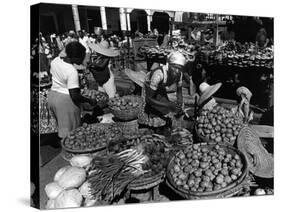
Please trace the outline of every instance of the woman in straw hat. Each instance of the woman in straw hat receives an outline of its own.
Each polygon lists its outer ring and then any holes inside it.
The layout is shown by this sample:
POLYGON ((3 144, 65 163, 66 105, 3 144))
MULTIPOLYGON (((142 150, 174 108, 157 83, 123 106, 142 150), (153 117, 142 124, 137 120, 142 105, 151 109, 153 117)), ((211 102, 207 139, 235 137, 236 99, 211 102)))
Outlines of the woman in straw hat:
POLYGON ((105 40, 98 43, 94 43, 90 44, 89 45, 92 51, 96 52, 97 56, 96 60, 92 63, 90 65, 90 70, 93 75, 99 86, 99 90, 108 94, 109 98, 113 98, 116 94, 116 87, 114 81, 114 76, 110 69, 110 59, 119 55, 119 51, 113 49, 109 47, 109 43, 105 40))
POLYGON ((200 97, 198 101, 198 104, 199 108, 206 109, 211 109, 217 104, 215 98, 214 100, 213 96, 218 90, 221 87, 222 83, 218 83, 213 85, 209 85, 208 83, 204 82, 202 82, 199 87, 200 97))

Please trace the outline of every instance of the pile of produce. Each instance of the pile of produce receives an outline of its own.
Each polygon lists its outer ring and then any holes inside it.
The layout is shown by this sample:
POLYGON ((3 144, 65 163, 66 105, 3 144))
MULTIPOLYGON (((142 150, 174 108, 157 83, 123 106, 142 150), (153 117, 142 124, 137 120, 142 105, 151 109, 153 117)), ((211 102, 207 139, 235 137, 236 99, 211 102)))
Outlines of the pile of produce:
POLYGON ((121 193, 125 190, 129 183, 145 172, 142 168, 142 165, 147 159, 143 154, 135 150, 125 150, 125 151, 115 154, 104 156, 95 157, 93 161, 89 170, 89 174, 88 181, 89 186, 90 198, 109 203, 111 203, 119 197, 121 193))
POLYGON ((235 142, 243 123, 241 118, 237 117, 232 111, 224 108, 218 105, 210 110, 202 110, 197 120, 196 126, 197 130, 197 134, 205 139, 204 140, 208 142, 212 142, 223 143, 233 145, 235 142))
POLYGON ((220 49, 209 51, 202 51, 200 55, 201 60, 206 61, 209 65, 216 64, 223 64, 231 66, 246 67, 260 67, 273 68, 273 61, 274 55, 273 48, 268 47, 263 49, 258 48, 255 44, 251 43, 247 43, 243 44, 243 45, 237 42, 229 42, 222 46, 218 48, 220 49))
POLYGON ((107 94, 106 93, 94 90, 87 89, 83 89, 81 93, 84 97, 92 99, 95 99, 96 100, 98 105, 101 107, 103 107, 107 105, 109 98, 107 94))
POLYGON ((138 96, 130 95, 126 96, 120 97, 115 97, 110 99, 108 105, 115 117, 120 119, 123 120, 128 120, 132 119, 137 118, 139 112, 142 105, 142 98, 138 96))
MULTIPOLYGON (((58 170, 55 175, 53 181, 45 186, 45 191, 49 199, 46 205, 46 209, 65 208, 75 207, 79 207, 82 205, 83 199, 87 197, 81 193, 81 187, 84 187, 83 183, 86 181, 87 174, 85 168, 85 167, 90 165, 91 158, 85 158, 87 157, 79 158, 81 156, 76 156, 76 158, 72 161, 76 161, 76 166, 66 166, 58 170)), ((88 202, 87 200, 84 202, 88 202)))
POLYGON ((116 110, 130 110, 132 108, 136 108, 140 107, 140 106, 139 102, 134 102, 133 99, 120 97, 116 97, 109 100, 109 105, 111 109, 116 110))
POLYGON ((63 144, 63 145, 67 151, 88 151, 103 148, 107 146, 108 142, 112 141, 113 140, 118 140, 121 134, 121 131, 117 125, 113 124, 93 124, 89 125, 85 123, 82 126, 74 130, 64 139, 63 144))
POLYGON ((138 122, 141 124, 151 127, 155 127, 155 128, 164 126, 165 124, 166 126, 166 120, 163 119, 159 117, 154 117, 150 116, 146 113, 145 112, 145 105, 144 103, 141 107, 140 111, 138 115, 138 122))
POLYGON ((192 146, 190 146, 185 149, 178 152, 169 167, 168 173, 173 184, 178 188, 182 189, 187 192, 207 192, 218 191, 228 186, 232 183, 238 180, 242 175, 244 168, 243 159, 236 153, 232 153, 232 154, 222 147, 223 146, 215 145, 211 146, 195 144, 192 146))
POLYGON ((168 141, 171 145, 178 146, 183 146, 192 145, 193 143, 193 137, 192 133, 188 130, 184 128, 179 127, 172 130, 171 135, 168 139, 168 141))
POLYGON ((115 142, 111 142, 108 146, 108 148, 109 152, 118 153, 127 149, 133 149, 138 151, 145 155, 148 159, 142 166, 143 170, 147 170, 148 171, 145 175, 145 177, 152 176, 156 174, 158 174, 166 168, 168 161, 169 157, 169 153, 166 150, 167 145, 164 140, 166 139, 163 136, 155 134, 146 134, 148 135, 143 135, 135 136, 134 138, 128 139, 121 141, 115 142))
POLYGON ((171 53, 172 49, 165 48, 161 48, 158 46, 154 46, 156 47, 143 47, 143 51, 145 51, 146 56, 150 58, 156 58, 154 57, 160 58, 164 58, 166 57, 171 53))

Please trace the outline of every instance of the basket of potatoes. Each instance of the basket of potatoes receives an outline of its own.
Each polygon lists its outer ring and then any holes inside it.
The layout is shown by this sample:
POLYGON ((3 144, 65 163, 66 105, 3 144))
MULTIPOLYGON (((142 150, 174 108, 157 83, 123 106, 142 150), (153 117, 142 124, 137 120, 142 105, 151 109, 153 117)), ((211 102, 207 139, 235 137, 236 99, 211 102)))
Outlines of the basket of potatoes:
POLYGON ((108 104, 111 111, 114 116, 115 117, 120 120, 127 121, 137 119, 139 113, 141 109, 143 102, 142 98, 140 96, 133 95, 129 95, 127 96, 110 98, 108 104))
POLYGON ((208 143, 213 142, 218 143, 222 143, 230 145, 234 145, 237 137, 240 131, 243 126, 243 120, 235 114, 230 110, 218 105, 217 105, 211 109, 207 109, 200 111, 200 112, 195 125, 195 130, 197 135, 201 141, 208 143))
POLYGON ((183 197, 189 199, 203 199, 232 196, 241 188, 248 174, 248 164, 245 155, 237 149, 228 145, 211 144, 201 143, 186 147, 185 149, 179 150, 169 163, 167 171, 167 184, 177 193, 183 197))

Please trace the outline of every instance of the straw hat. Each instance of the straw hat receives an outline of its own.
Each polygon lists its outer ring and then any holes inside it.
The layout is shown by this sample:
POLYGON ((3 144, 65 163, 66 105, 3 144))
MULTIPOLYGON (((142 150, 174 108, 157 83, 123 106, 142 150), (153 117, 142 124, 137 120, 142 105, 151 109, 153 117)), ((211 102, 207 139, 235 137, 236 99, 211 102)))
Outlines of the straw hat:
POLYGON ((208 83, 204 82, 200 84, 199 89, 201 94, 199 99, 198 101, 198 105, 201 105, 214 94, 215 94, 220 87, 221 87, 222 83, 218 83, 214 85, 210 86, 208 83))
POLYGON ((249 168, 251 172, 255 175, 259 177, 266 178, 273 178, 274 164, 273 158, 267 151, 263 146, 257 134, 254 130, 249 127, 245 126, 246 127, 242 128, 238 136, 237 141, 237 145, 239 150, 245 154, 249 164, 249 168))
POLYGON ((102 42, 95 44, 97 43, 93 43, 89 44, 89 47, 91 50, 103 55, 110 57, 115 57, 119 55, 119 51, 111 48, 109 47, 109 43, 106 41, 100 41, 102 42))
POLYGON ((134 71, 130 69, 127 69, 127 67, 124 71, 125 73, 130 79, 141 87, 145 87, 144 86, 146 75, 147 74, 143 71, 134 71))

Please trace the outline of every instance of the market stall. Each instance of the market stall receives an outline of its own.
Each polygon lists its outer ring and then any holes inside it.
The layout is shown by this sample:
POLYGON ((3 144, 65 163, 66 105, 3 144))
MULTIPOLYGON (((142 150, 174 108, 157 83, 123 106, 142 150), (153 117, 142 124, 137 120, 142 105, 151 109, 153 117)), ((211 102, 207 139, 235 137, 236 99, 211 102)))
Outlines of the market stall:
MULTIPOLYGON (((138 202, 221 198, 241 196, 268 195, 274 194, 273 156, 274 138, 273 126, 266 125, 260 121, 271 105, 269 99, 265 98, 272 91, 273 75, 273 47, 260 49, 252 44, 242 45, 230 42, 218 46, 214 43, 203 41, 193 42, 186 40, 179 34, 175 34, 166 46, 158 46, 155 39, 147 38, 133 40, 133 48, 121 47, 117 49, 119 54, 108 56, 110 61, 108 67, 116 85, 117 94, 110 98, 106 92, 98 89, 99 85, 89 70, 91 63, 98 59, 94 51, 88 65, 79 71, 81 96, 97 102, 95 105, 81 103, 82 124, 70 132, 60 141, 62 152, 41 168, 40 173, 42 177, 40 184, 41 206, 48 209, 72 207, 120 204, 138 202), (198 92, 192 96, 187 89, 183 90, 183 100, 175 111, 161 116, 147 113, 148 98, 143 85, 147 73, 151 71, 153 64, 166 64, 168 56, 173 52, 180 56, 184 65, 176 64, 179 75, 186 62, 192 62, 196 59, 203 64, 207 72, 209 86, 206 82, 200 84, 198 92), (126 71, 137 72, 134 68, 139 61, 144 61, 148 64, 135 82, 126 71), (139 87, 142 92, 135 92, 139 87), (256 83, 260 81, 259 90, 256 83)), ((41 88, 31 94, 39 96, 41 136, 56 132, 56 122, 48 107, 47 101, 49 85, 43 79, 41 88)), ((177 101, 177 92, 166 92, 167 97, 172 103, 177 101)), ((216 30, 218 24, 212 24, 216 30)), ((178 79, 177 86, 182 87, 178 79)))
MULTIPOLYGON (((215 198, 238 196, 273 194, 273 159, 270 153, 264 147, 251 124, 244 122, 230 110, 220 106, 215 107, 209 110, 202 110, 196 119, 182 120, 182 122, 194 122, 188 129, 177 127, 169 131, 148 127, 144 127, 138 124, 138 114, 141 109, 141 98, 132 96, 123 96, 110 101, 109 106, 110 110, 118 121, 110 124, 84 124, 69 134, 69 136, 62 140, 62 153, 51 162, 56 164, 55 169, 48 167, 56 175, 48 177, 43 185, 45 192, 43 200, 47 208, 55 208, 129 203, 135 201, 139 202, 154 201, 169 201, 173 200, 215 198)), ((270 137, 267 145, 273 145, 270 137)))

